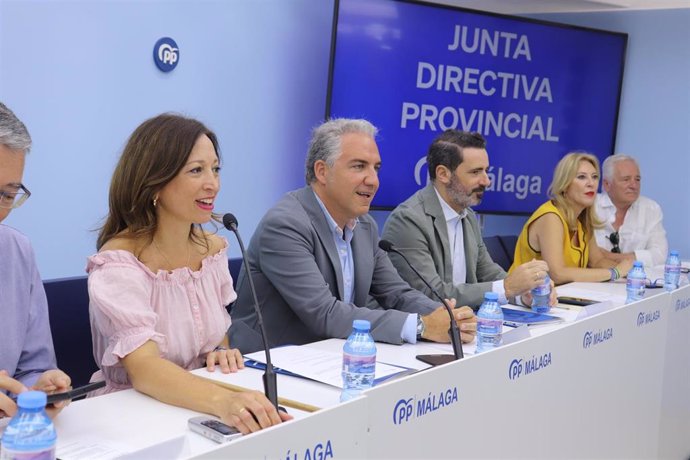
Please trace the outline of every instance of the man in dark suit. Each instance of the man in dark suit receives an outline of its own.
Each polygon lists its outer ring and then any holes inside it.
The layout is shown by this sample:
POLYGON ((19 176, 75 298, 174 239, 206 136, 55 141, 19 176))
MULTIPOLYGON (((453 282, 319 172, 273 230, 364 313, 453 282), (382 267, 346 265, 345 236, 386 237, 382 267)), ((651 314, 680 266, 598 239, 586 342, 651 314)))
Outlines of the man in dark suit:
MULTIPOLYGON (((484 244, 475 212, 469 207, 480 203, 485 189, 491 184, 488 175, 489 161, 484 138, 478 133, 472 133, 449 129, 435 139, 429 149, 427 159, 430 183, 396 208, 388 218, 384 227, 383 238, 390 241, 409 258, 412 264, 442 296, 455 298, 461 303, 476 307, 481 304, 485 291, 497 292, 504 303, 509 298, 521 295, 527 306, 531 304, 530 290, 542 283, 548 271, 548 265, 542 261, 532 261, 522 265, 509 275, 497 264, 493 262, 484 244)), ((431 296, 431 292, 410 269, 398 254, 391 253, 390 258, 400 274, 410 285, 431 296)), ((556 291, 552 290, 551 304, 556 304, 556 291)))
MULTIPOLYGON (((262 311, 270 345, 302 344, 327 338, 346 338, 351 331, 353 319, 365 319, 371 322, 374 340, 398 344, 423 338, 440 342, 449 342, 449 316, 443 307, 412 288, 400 278, 385 252, 378 248, 378 231, 375 222, 368 214, 370 204, 379 186, 378 176, 381 160, 375 141, 376 128, 365 120, 334 119, 314 129, 306 162, 306 187, 289 193, 264 216, 251 240, 248 251, 248 261, 262 311), (372 296, 381 307, 374 309, 367 308, 367 296, 372 296)), ((238 298, 231 313, 233 322, 229 332, 231 343, 245 353, 263 348, 247 280, 242 270, 238 282, 238 298)), ((453 310, 464 341, 472 341, 476 330, 476 320, 470 308, 464 307, 453 310)))

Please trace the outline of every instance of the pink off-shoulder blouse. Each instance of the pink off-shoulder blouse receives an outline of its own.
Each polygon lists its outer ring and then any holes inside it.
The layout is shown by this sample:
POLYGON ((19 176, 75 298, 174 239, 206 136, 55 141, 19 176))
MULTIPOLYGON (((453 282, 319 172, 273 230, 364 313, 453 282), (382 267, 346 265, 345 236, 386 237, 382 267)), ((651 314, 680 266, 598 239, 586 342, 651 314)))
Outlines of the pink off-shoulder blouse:
POLYGON ((161 357, 189 370, 203 366, 205 355, 220 344, 231 322, 225 307, 236 299, 227 259, 227 240, 224 247, 219 252, 203 259, 200 270, 194 271, 186 267, 169 272, 164 270, 153 273, 130 252, 123 250, 109 250, 98 253, 88 258, 87 265, 90 312, 94 357, 100 369, 92 378, 92 382, 105 378, 107 385, 99 394, 132 387, 131 382, 120 360, 150 340, 157 343, 161 357))

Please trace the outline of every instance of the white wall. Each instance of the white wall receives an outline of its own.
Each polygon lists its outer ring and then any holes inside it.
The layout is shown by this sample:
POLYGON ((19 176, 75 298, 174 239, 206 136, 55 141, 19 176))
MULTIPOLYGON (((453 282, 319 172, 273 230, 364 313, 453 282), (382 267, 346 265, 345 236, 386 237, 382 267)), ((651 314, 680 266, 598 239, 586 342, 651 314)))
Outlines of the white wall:
MULTIPOLYGON (((304 185, 303 161, 310 130, 324 116, 333 5, 319 0, 205 1, 0 1, 0 98, 25 122, 35 142, 27 163, 24 182, 33 193, 29 201, 3 222, 27 233, 34 245, 43 278, 83 275, 86 257, 95 251, 95 230, 107 212, 107 195, 112 170, 130 133, 142 121, 163 111, 176 111, 199 118, 218 134, 224 159, 222 190, 215 210, 232 212, 237 216, 241 233, 247 242, 263 213, 287 190, 304 185), (168 75, 158 71, 151 56, 155 42, 165 35, 175 39, 180 48, 180 64, 168 75)), ((238 256, 235 242, 231 241, 231 255, 238 256)))

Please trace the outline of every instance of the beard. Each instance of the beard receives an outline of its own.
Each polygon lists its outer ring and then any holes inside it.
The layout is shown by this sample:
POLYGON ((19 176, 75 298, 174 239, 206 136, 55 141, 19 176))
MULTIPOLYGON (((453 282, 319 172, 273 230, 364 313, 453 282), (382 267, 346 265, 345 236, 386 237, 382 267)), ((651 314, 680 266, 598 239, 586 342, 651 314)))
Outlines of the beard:
POLYGON ((451 201, 456 205, 462 209, 479 204, 482 199, 482 195, 485 190, 485 186, 480 186, 468 192, 466 188, 462 185, 457 177, 453 174, 448 185, 446 190, 451 201))

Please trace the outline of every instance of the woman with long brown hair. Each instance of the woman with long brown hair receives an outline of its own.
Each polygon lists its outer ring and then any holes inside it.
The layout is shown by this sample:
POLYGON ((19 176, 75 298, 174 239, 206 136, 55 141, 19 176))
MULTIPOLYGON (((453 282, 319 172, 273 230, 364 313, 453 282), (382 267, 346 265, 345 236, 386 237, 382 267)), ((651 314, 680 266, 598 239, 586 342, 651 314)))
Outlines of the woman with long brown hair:
POLYGON ((231 321, 225 307, 237 298, 228 267, 226 239, 204 230, 201 226, 213 218, 213 205, 219 190, 220 155, 216 135, 198 121, 173 114, 163 114, 143 122, 130 137, 113 175, 109 197, 109 213, 97 239, 98 253, 90 257, 87 265, 94 354, 107 385, 105 392, 132 387, 163 402, 215 415, 244 433, 256 431, 290 418, 287 414, 277 411, 263 394, 255 391, 236 393, 187 372, 204 365, 212 372, 217 365, 226 373, 243 368, 243 358, 237 349, 230 349, 226 332, 231 321))
POLYGON ((539 207, 528 220, 518 238, 513 265, 511 269, 529 260, 540 259, 547 262, 551 278, 558 284, 574 281, 602 281, 615 280, 626 275, 633 263, 628 260, 617 263, 607 258, 594 239, 594 228, 601 225, 595 214, 594 205, 600 176, 599 163, 595 156, 582 152, 573 152, 564 156, 556 166, 552 183, 549 188, 550 200, 539 207))

